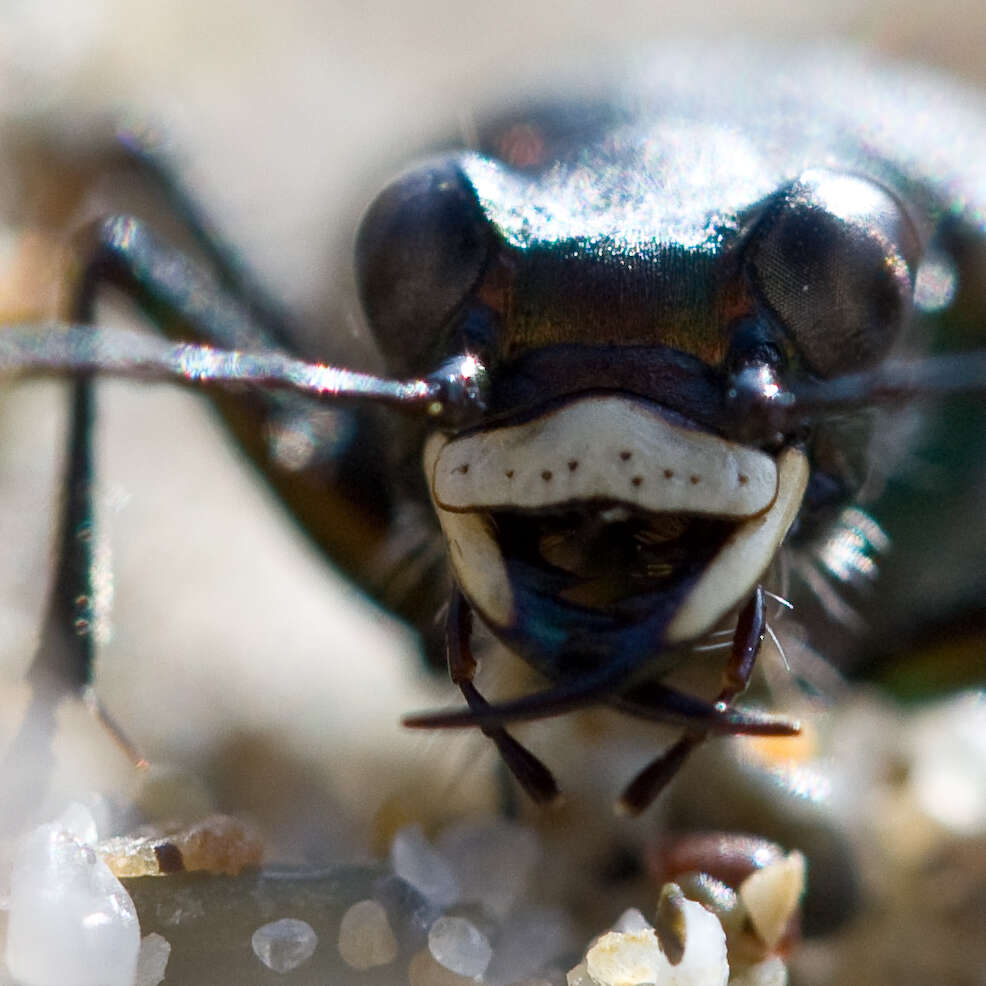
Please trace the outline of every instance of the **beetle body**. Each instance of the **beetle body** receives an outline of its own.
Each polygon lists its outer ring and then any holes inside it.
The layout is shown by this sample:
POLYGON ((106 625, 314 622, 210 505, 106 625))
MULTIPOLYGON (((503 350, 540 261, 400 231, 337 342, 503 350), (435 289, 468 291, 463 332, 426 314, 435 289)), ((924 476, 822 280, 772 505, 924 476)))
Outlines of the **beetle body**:
POLYGON ((886 69, 877 75, 839 54, 811 52, 790 61, 748 50, 665 52, 597 103, 550 105, 503 118, 480 132, 480 148, 443 156, 399 178, 371 206, 358 238, 357 273, 366 315, 392 373, 420 373, 456 352, 475 353, 491 375, 487 415, 463 432, 443 433, 425 446, 425 477, 447 542, 455 581, 491 630, 550 680, 605 678, 627 708, 627 683, 666 674, 734 610, 771 567, 791 526, 803 576, 854 586, 869 581, 886 539, 863 515, 839 513, 898 469, 910 420, 871 409, 837 415, 807 414, 777 430, 747 418, 737 392, 750 385, 760 403, 783 403, 785 391, 875 369, 891 355, 922 354, 944 333, 950 305, 918 283, 938 275, 975 298, 974 246, 981 234, 972 201, 979 193, 979 141, 972 96, 950 97, 948 111, 931 121, 913 109, 945 98, 935 81, 886 69), (832 547, 847 530, 856 549, 832 547))
MULTIPOLYGON (((839 512, 895 468, 901 448, 886 449, 890 417, 836 403, 837 414, 802 399, 810 385, 825 397, 850 375, 877 372, 891 355, 923 352, 954 308, 974 308, 976 282, 962 271, 979 260, 983 148, 973 98, 931 80, 821 50, 778 59, 776 52, 702 46, 655 53, 624 79, 586 100, 512 112, 480 130, 479 146, 433 158, 388 186, 369 209, 357 239, 357 279, 366 321, 389 373, 422 381, 434 418, 396 424, 378 413, 331 408, 323 400, 264 391, 222 398, 228 417, 297 515, 335 561, 382 602, 416 625, 432 652, 444 642, 432 629, 437 604, 449 592, 442 543, 459 603, 445 639, 458 657, 452 673, 469 698, 469 714, 419 717, 417 725, 481 725, 536 794, 550 796, 552 787, 503 726, 605 700, 634 715, 671 721, 686 731, 631 806, 642 808, 693 745, 711 731, 789 731, 791 727, 728 708, 748 677, 765 628, 762 590, 785 539, 846 584, 867 580, 882 539, 857 522, 855 550, 813 556, 845 527, 839 512), (552 683, 539 697, 491 708, 472 687, 468 610, 552 683), (737 631, 724 679, 699 698, 667 689, 664 678, 725 623, 737 631), (929 271, 960 283, 954 299, 914 291, 929 271), (279 438, 303 431, 310 451, 290 461, 279 438)), ((131 293, 165 332, 231 349, 278 354, 294 346, 291 327, 209 241, 184 210, 211 272, 173 255, 141 225, 119 217, 98 224, 79 242, 84 270, 66 318, 89 322, 97 286, 109 281, 131 293)), ((61 367, 103 367, 75 353, 61 367)), ((305 355, 325 356, 333 345, 307 342, 305 355)), ((328 396, 350 400, 361 394, 328 387, 328 396)))

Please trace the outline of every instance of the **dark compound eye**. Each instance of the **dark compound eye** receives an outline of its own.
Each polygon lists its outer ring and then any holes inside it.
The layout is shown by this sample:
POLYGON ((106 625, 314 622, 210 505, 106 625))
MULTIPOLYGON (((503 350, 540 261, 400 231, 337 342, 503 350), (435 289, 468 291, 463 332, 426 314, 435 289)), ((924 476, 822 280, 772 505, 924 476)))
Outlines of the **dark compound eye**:
POLYGON ((866 178, 821 169, 805 172, 764 215, 754 232, 748 256, 753 287, 786 328, 808 368, 825 377, 867 368, 884 358, 910 314, 913 295, 913 279, 920 253, 919 236, 900 204, 888 190, 866 178))
POLYGON ((377 196, 362 220, 356 243, 356 275, 363 307, 392 372, 402 374, 422 373, 432 368, 430 364, 441 352, 443 327, 479 278, 489 250, 490 233, 474 192, 454 161, 441 159, 396 179, 377 196))

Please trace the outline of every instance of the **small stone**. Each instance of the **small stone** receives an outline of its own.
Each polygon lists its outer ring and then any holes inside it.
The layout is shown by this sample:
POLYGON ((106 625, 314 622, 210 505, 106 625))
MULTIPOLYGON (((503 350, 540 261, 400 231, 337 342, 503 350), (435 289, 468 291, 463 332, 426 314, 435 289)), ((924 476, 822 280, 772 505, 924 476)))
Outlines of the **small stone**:
POLYGON ((132 986, 141 942, 136 910, 127 892, 96 853, 59 825, 44 825, 32 832, 17 851, 12 871, 5 961, 12 975, 24 986, 132 986))
POLYGON ((566 976, 567 986, 597 986, 589 975, 585 962, 584 960, 567 972, 566 976))
POLYGON ((393 915, 398 922, 394 930, 399 943, 410 935, 416 943, 426 934, 431 925, 443 912, 414 887, 395 874, 389 873, 373 883, 372 897, 381 904, 389 915, 393 915))
POLYGON ((612 930, 616 932, 626 933, 631 932, 644 931, 648 929, 653 929, 653 926, 637 908, 630 908, 623 912, 614 924, 612 930))
POLYGON ((433 848, 425 838, 419 825, 413 825, 400 830, 395 837, 391 847, 391 863, 396 874, 413 886, 424 896, 439 908, 448 908, 459 899, 459 885, 452 869, 444 857, 433 848))
POLYGON ((910 787, 919 805, 926 815, 950 832, 963 837, 972 837, 986 833, 986 698, 981 691, 974 691, 937 704, 920 715, 911 729, 910 745, 913 750, 910 787))
POLYGON ((451 971, 437 962, 426 948, 414 955, 408 966, 408 976, 409 986, 476 986, 476 981, 471 977, 465 977, 451 971))
POLYGON ((788 980, 787 969, 782 959, 776 955, 772 955, 760 962, 745 968, 729 979, 729 986, 787 986, 788 980))
POLYGON ((460 975, 475 978, 482 976, 490 962, 492 955, 492 950, 488 940, 472 923, 462 917, 441 917, 432 925, 428 935, 428 948, 435 960, 448 969, 460 975))
POLYGON ((774 949, 782 939, 790 921, 796 910, 804 890, 805 880, 805 860, 801 853, 796 851, 779 860, 751 873, 739 887, 738 893, 757 935, 769 949, 774 949))
POLYGON ((619 933, 611 932, 602 935, 587 953, 585 963, 590 978, 603 986, 636 986, 640 984, 661 982, 662 969, 667 963, 662 954, 653 930, 649 929, 636 932, 619 933))
POLYGON ((235 876, 248 867, 258 866, 263 859, 263 845, 258 835, 242 822, 230 816, 212 815, 189 827, 169 826, 159 827, 105 840, 97 846, 97 850, 115 875, 120 877, 165 876, 175 872, 203 871, 217 875, 235 876))
POLYGON ((251 944, 255 954, 267 967, 276 972, 287 973, 299 967, 311 958, 315 951, 318 941, 316 933, 306 921, 286 918, 260 926, 252 935, 251 944))
POLYGON ((484 982, 493 986, 511 986, 541 974, 553 960, 564 954, 570 954, 576 942, 570 919, 564 911, 546 908, 525 908, 515 912, 501 925, 497 933, 495 951, 484 976, 484 982))
POLYGON ((437 841, 437 848, 452 868, 460 889, 459 901, 480 903, 492 915, 501 920, 508 916, 529 882, 531 874, 541 855, 541 849, 536 835, 531 829, 504 819, 490 820, 458 823, 445 829, 437 841))
POLYGON ((686 900, 681 904, 685 926, 685 949, 681 962, 673 966, 661 950, 655 931, 649 929, 626 933, 610 932, 601 936, 586 954, 585 965, 588 975, 597 986, 637 986, 646 982, 662 986, 726 986, 729 973, 724 932, 717 918, 696 902, 686 900))
POLYGON ((719 920, 701 905, 687 900, 685 904, 686 924, 686 945, 683 959, 679 965, 670 967, 670 973, 666 979, 667 986, 726 986, 729 973, 725 935, 719 920))
POLYGON ((156 933, 151 933, 142 939, 138 956, 136 974, 134 986, 157 986, 164 980, 168 961, 170 956, 171 946, 167 939, 156 933))
POLYGON ((71 802, 54 823, 69 833, 79 842, 91 846, 98 841, 98 832, 96 820, 91 810, 85 805, 79 802, 71 802))
POLYGON ((377 901, 367 899, 356 903, 347 910, 341 921, 338 940, 338 949, 344 961, 354 969, 363 970, 392 963, 397 956, 398 946, 385 910, 377 901))

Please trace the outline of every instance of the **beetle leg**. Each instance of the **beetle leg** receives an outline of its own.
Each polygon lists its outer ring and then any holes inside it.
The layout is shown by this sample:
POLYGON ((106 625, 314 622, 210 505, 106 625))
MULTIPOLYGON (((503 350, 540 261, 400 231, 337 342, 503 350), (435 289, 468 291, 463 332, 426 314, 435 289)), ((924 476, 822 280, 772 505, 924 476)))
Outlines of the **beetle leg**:
MULTIPOLYGON (((473 680, 477 667, 470 645, 472 626, 472 610, 459 591, 455 589, 449 604, 446 641, 449 674, 452 681, 461 691, 471 710, 478 713, 488 710, 490 705, 474 685, 473 680)), ((481 731, 494 742, 504 762, 521 786, 536 803, 545 804, 555 802, 559 797, 559 791, 552 773, 537 757, 524 747, 500 725, 485 725, 481 731)))
MULTIPOLYGON (((83 325, 93 324, 97 303, 107 283, 122 289, 163 332, 190 334, 211 344, 224 343, 255 351, 273 345, 268 315, 256 315, 249 303, 241 303, 181 253, 155 239, 143 223, 132 217, 118 216, 89 225, 75 246, 79 252, 78 276, 68 293, 67 321, 83 325)), ((94 377, 84 368, 77 370, 72 392, 72 421, 58 559, 40 647, 30 673, 35 682, 43 681, 48 695, 79 694, 134 761, 142 761, 135 748, 88 689, 92 681, 95 642, 92 635, 94 574, 92 490, 92 430, 94 415, 94 377)), ((318 537, 329 553, 352 570, 386 537, 388 508, 378 462, 350 472, 340 469, 341 460, 375 446, 354 422, 342 432, 359 433, 364 441, 351 442, 328 462, 320 460, 307 470, 280 470, 277 477, 294 482, 295 494, 337 518, 334 539, 318 537), (321 498, 315 502, 310 488, 317 485, 321 498), (307 486, 298 478, 303 471, 307 486)), ((315 405, 309 400, 286 394, 248 395, 227 405, 241 434, 252 440, 257 457, 270 454, 264 446, 277 414, 302 416, 315 405)), ((226 270, 224 279, 234 282, 235 274, 226 270)), ((361 412, 347 409, 346 416, 361 412)))
POLYGON ((56 727, 55 716, 59 703, 66 697, 78 695, 133 762, 143 767, 147 762, 92 691, 96 632, 99 616, 95 596, 98 573, 94 537, 92 433, 95 413, 93 383, 87 374, 72 382, 68 442, 54 574, 37 648, 26 675, 33 695, 17 735, 0 766, 0 778, 9 810, 4 817, 6 827, 19 825, 23 809, 41 801, 41 787, 47 783, 52 766, 52 743, 56 727))
MULTIPOLYGON (((91 373, 77 373, 70 391, 70 421, 56 559, 52 586, 42 627, 38 648, 27 675, 35 697, 21 733, 30 735, 35 757, 49 746, 54 727, 53 714, 58 702, 67 695, 79 695, 133 760, 142 764, 143 759, 91 690, 95 657, 96 606, 94 596, 96 577, 93 496, 93 431, 95 416, 94 382, 91 373)), ((68 316, 71 321, 87 323, 93 320, 98 288, 105 274, 106 258, 101 250, 94 249, 71 293, 68 316)))
POLYGON ((27 674, 27 679, 38 696, 52 707, 64 696, 77 694, 130 759, 138 766, 146 766, 146 761, 136 746, 98 698, 92 688, 95 658, 95 638, 100 618, 96 596, 96 583, 100 575, 95 549, 93 434, 96 412, 94 385, 91 376, 83 374, 72 383, 70 405, 70 424, 63 487, 64 491, 53 580, 37 651, 27 674))
POLYGON ((124 165, 163 197, 169 212, 178 219, 196 247, 209 262, 223 288, 233 294, 263 328, 272 341, 289 349, 293 330, 290 317, 268 294, 248 267, 215 227, 207 213, 183 184, 168 154, 152 134, 129 128, 121 128, 116 134, 110 150, 123 159, 124 165))
POLYGON ((73 382, 71 395, 68 454, 54 574, 38 645, 25 679, 31 687, 31 700, 19 730, 0 767, 5 800, 12 810, 4 814, 5 827, 16 827, 24 822, 22 815, 43 799, 43 791, 53 768, 52 742, 56 728, 55 716, 58 705, 67 695, 76 695, 90 684, 93 667, 94 645, 90 630, 92 626, 92 587, 91 434, 93 409, 91 380, 83 377, 73 382))
MULTIPOLYGON (((387 583, 404 558, 391 556, 387 548, 406 522, 400 507, 407 501, 409 491, 390 482, 390 462, 380 450, 392 446, 392 425, 369 407, 337 406, 333 400, 247 386, 233 395, 217 391, 215 401, 235 436, 316 544, 365 591, 392 608, 418 630, 440 656, 440 643, 431 630, 432 618, 445 594, 445 582, 439 577, 395 601, 385 599, 387 583), (303 461, 283 460, 279 437, 296 433, 310 440, 311 455, 303 461)), ((226 283, 238 288, 237 272, 221 271, 218 279, 177 249, 158 239, 142 221, 130 216, 117 216, 95 222, 83 230, 76 243, 81 271, 75 290, 74 322, 91 323, 94 304, 107 286, 118 288, 146 314, 156 328, 169 337, 203 343, 210 347, 243 351, 239 363, 253 358, 290 360, 290 355, 278 347, 278 324, 249 293, 244 302, 226 283)), ((415 515, 416 539, 427 539, 434 520, 415 515)))
MULTIPOLYGON (((746 688, 766 632, 765 599, 763 587, 758 585, 752 597, 740 613, 733 641, 730 659, 724 672, 723 684, 716 701, 715 705, 727 704, 746 688)), ((681 768, 692 751, 708 737, 709 729, 700 726, 689 729, 678 741, 647 765, 626 787, 618 803, 618 810, 628 815, 637 815, 648 807, 681 768)), ((788 732, 797 732, 797 725, 789 724, 788 732)))
POLYGON ((65 694, 77 694, 91 684, 94 660, 94 622, 96 617, 93 595, 94 558, 92 484, 92 433, 95 410, 92 378, 84 376, 73 381, 70 402, 70 425, 64 481, 64 490, 52 587, 42 628, 37 654, 28 673, 28 679, 36 690, 60 690, 65 694))
POLYGON ((79 322, 89 321, 97 294, 104 285, 111 284, 125 291, 166 335, 190 337, 218 346, 254 351, 277 349, 277 341, 269 326, 252 312, 250 306, 183 253, 155 237, 143 221, 131 215, 115 215, 93 222, 78 234, 74 245, 82 267, 74 293, 75 309, 72 316, 79 322))

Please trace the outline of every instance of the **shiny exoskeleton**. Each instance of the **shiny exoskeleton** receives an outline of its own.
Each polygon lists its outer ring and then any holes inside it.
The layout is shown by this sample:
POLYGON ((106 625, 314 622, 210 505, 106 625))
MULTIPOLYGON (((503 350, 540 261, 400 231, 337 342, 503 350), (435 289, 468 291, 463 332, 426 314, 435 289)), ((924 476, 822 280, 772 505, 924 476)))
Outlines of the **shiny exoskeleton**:
MULTIPOLYGON (((884 532, 853 504, 893 474, 902 456, 885 406, 933 394, 982 390, 982 356, 953 361, 926 356, 956 324, 980 318, 986 147, 980 104, 937 80, 819 50, 792 55, 707 47, 659 52, 590 95, 511 111, 479 129, 479 145, 429 158, 394 181, 370 205, 357 236, 356 273, 362 309, 388 380, 290 363, 286 356, 338 357, 331 341, 305 343, 211 236, 197 211, 146 148, 130 145, 125 159, 165 189, 206 263, 197 264, 157 239, 141 221, 118 215, 89 227, 79 236, 80 273, 65 320, 82 327, 25 341, 10 334, 3 357, 13 371, 78 371, 72 488, 87 486, 91 372, 163 374, 191 383, 249 382, 251 392, 219 393, 222 411, 291 508, 335 562, 418 629, 431 652, 443 648, 469 709, 410 717, 414 727, 479 726, 492 738, 521 784, 539 801, 557 793, 550 771, 508 733, 506 725, 604 702, 635 716, 680 725, 683 737, 634 778, 622 800, 630 812, 645 808, 697 743, 711 733, 790 734, 797 724, 736 708, 766 631, 765 588, 786 591, 777 561, 782 545, 792 546, 792 571, 832 609, 830 581, 852 588, 873 580, 884 532), (543 692, 493 705, 476 690, 470 642, 474 617, 550 682, 543 692), (98 291, 108 282, 126 290, 168 336, 257 356, 220 367, 213 351, 161 347, 91 328, 98 291), (667 676, 726 629, 734 641, 719 680, 697 696, 670 686, 667 676), (279 469, 264 436, 287 425, 307 430, 313 452, 289 470, 279 469), (353 401, 403 407, 411 418, 346 406, 353 401), (434 612, 450 597, 445 633, 433 633, 434 612), (327 401, 336 408, 329 434, 320 432, 327 401)), ((72 521, 88 511, 84 497, 72 498, 49 629, 77 626, 89 558, 72 521)), ((91 668, 91 643, 84 643, 69 675, 84 684, 91 668)))

